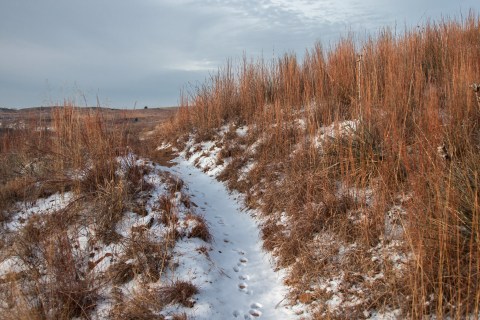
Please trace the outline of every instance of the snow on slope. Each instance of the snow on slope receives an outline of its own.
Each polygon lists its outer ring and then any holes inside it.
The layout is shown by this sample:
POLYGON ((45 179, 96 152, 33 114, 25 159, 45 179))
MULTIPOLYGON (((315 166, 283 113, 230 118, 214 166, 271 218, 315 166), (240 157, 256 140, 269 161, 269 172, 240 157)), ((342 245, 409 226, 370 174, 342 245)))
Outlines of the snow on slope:
MULTIPOLYGON (((330 259, 337 262, 332 267, 337 273, 322 274, 314 279, 306 293, 315 291, 324 294, 323 300, 319 298, 310 304, 303 299, 298 298, 295 305, 290 309, 294 312, 289 316, 309 317, 315 309, 322 310, 322 316, 327 317, 332 314, 339 317, 348 317, 349 311, 355 308, 361 311, 364 317, 370 319, 398 319, 403 318, 400 309, 392 309, 387 306, 380 310, 372 308, 368 300, 376 285, 381 285, 385 277, 383 270, 390 267, 397 272, 400 278, 408 262, 412 257, 401 241, 404 229, 400 218, 405 211, 402 205, 406 198, 400 196, 397 204, 386 212, 384 236, 376 246, 371 248, 367 253, 376 270, 365 274, 359 273, 363 280, 361 284, 351 282, 344 272, 346 261, 351 261, 358 250, 356 241, 348 245, 336 238, 332 238, 333 243, 324 242, 331 236, 328 232, 319 234, 312 243, 312 255, 325 255, 327 251, 330 259)), ((266 142, 266 135, 258 135, 247 126, 237 128, 234 123, 221 127, 209 141, 198 141, 191 135, 180 155, 188 159, 189 163, 197 167, 212 179, 221 175, 224 170, 229 170, 228 165, 239 159, 243 160, 242 165, 233 169, 238 171, 237 181, 248 179, 248 174, 257 164, 255 159, 258 146, 266 142), (236 159, 229 156, 228 148, 233 144, 244 152, 236 159), (236 135, 237 139, 232 139, 232 134, 236 135)), ((355 134, 360 124, 360 120, 349 120, 335 123, 320 128, 313 134, 309 135, 306 140, 318 149, 321 154, 326 143, 339 138, 355 138, 355 134)), ((338 191, 336 195, 340 198, 345 196, 371 207, 375 200, 375 188, 360 188, 344 185, 341 181, 337 181, 338 191)), ((348 218, 354 224, 362 222, 365 216, 362 210, 353 210, 348 213, 348 218)), ((304 119, 298 119, 293 123, 307 135, 304 119)), ((255 187, 262 188, 261 183, 250 190, 255 194, 255 187)), ((291 270, 286 269, 282 271, 286 274, 291 270)), ((278 181, 282 180, 280 171, 278 181)), ((278 213, 281 217, 284 213, 278 213)))
MULTIPOLYGON (((282 281, 282 274, 274 271, 271 256, 263 251, 256 221, 248 212, 242 211, 240 195, 236 194, 229 194, 224 185, 195 167, 191 162, 178 158, 176 167, 168 168, 148 164, 152 171, 145 179, 153 186, 145 207, 147 215, 143 217, 131 212, 125 212, 121 220, 114 226, 125 239, 130 239, 135 229, 149 225, 148 221, 153 221, 150 227, 145 227, 147 238, 153 241, 161 240, 166 227, 161 224, 161 218, 157 217, 156 204, 169 186, 165 182, 161 171, 168 171, 181 178, 185 183, 181 192, 176 192, 170 202, 175 205, 179 220, 177 227, 179 233, 186 235, 178 239, 172 253, 172 262, 158 282, 146 284, 136 277, 119 286, 125 296, 124 304, 134 298, 136 294, 144 289, 153 289, 178 280, 190 281, 198 287, 199 293, 193 297, 191 308, 178 304, 170 304, 160 311, 152 310, 154 314, 162 315, 167 319, 172 319, 174 315, 185 313, 191 319, 297 319, 296 312, 286 305, 285 297, 287 290, 282 281), (210 243, 188 235, 194 221, 188 219, 186 214, 191 211, 203 215, 208 224, 212 239, 210 243), (182 205, 182 192, 189 194, 185 196, 192 200, 192 206, 189 210, 182 205)), ((68 231, 71 243, 78 243, 79 257, 86 257, 84 262, 89 262, 89 274, 93 277, 110 270, 116 260, 124 260, 124 243, 104 245, 100 242, 95 243, 96 250, 91 252, 90 242, 94 240, 95 231, 90 226, 78 226, 68 231)), ((70 192, 62 196, 57 194, 45 199, 40 199, 28 208, 12 214, 11 221, 5 225, 5 231, 11 236, 23 229, 27 221, 35 215, 50 215, 62 209, 75 199, 70 192)), ((111 296, 112 286, 105 283, 100 291, 101 298, 90 316, 95 319, 112 318, 111 311, 115 306, 111 296)), ((10 273, 21 272, 25 266, 14 257, 0 256, 0 280, 10 273)), ((138 165, 146 164, 144 160, 137 160, 138 165)), ((135 263, 134 258, 124 263, 135 263)))
POLYGON ((296 319, 295 311, 286 305, 284 298, 287 292, 286 288, 282 283, 282 276, 280 272, 274 272, 271 256, 262 250, 258 227, 254 218, 247 212, 242 211, 238 194, 229 194, 223 184, 194 167, 192 163, 179 158, 176 166, 169 169, 187 183, 192 200, 198 205, 197 212, 203 214, 209 225, 213 238, 209 255, 211 266, 206 266, 196 262, 196 258, 188 247, 177 247, 177 252, 180 256, 179 265, 176 271, 176 277, 191 280, 200 287, 200 292, 196 297, 197 302, 192 310, 184 310, 196 319, 296 319))

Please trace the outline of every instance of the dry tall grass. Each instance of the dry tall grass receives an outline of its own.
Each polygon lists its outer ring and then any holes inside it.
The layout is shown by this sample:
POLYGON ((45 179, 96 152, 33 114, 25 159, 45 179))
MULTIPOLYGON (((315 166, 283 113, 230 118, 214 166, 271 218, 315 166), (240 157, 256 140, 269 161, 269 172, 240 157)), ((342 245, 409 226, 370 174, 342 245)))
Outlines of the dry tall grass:
MULTIPOLYGON (((127 236, 117 233, 117 224, 129 212, 141 218, 146 215, 146 203, 153 196, 149 193, 155 187, 144 179, 154 167, 141 164, 131 150, 146 150, 140 146, 139 132, 133 132, 128 125, 105 119, 101 109, 82 110, 67 102, 65 106, 52 109, 51 121, 26 117, 29 121, 18 122, 17 127, 2 129, 0 134, 0 257, 2 264, 0 279, 0 319, 52 319, 91 318, 98 304, 105 302, 109 286, 117 288, 135 278, 142 283, 141 289, 146 291, 149 284, 158 282, 166 269, 180 228, 174 223, 165 226, 169 230, 163 238, 153 240, 147 233, 154 223, 154 214, 148 222, 132 227, 127 236), (70 199, 65 208, 28 215, 26 208, 56 193, 70 199), (111 244, 124 248, 120 255, 114 249, 100 255, 99 249, 111 244), (18 227, 7 227, 23 209, 26 215, 19 220, 18 227), (98 272, 95 268, 108 258, 113 263, 105 270, 98 272), (16 264, 5 274, 3 262, 7 260, 16 264), (87 239, 84 244, 80 244, 80 237, 87 239)), ((170 303, 186 304, 197 289, 188 282, 177 282, 148 295, 148 302, 158 304, 153 314, 146 303, 138 312, 146 314, 146 318, 163 318, 159 313, 164 306, 170 303)), ((160 180, 169 191, 164 200, 171 205, 177 191, 182 191, 183 183, 163 173, 160 180)), ((127 297, 118 297, 118 303, 125 308, 135 309, 136 298, 127 297)), ((190 203, 188 196, 182 193, 182 201, 190 203)), ((111 318, 121 318, 112 311, 111 318)), ((152 203, 159 205, 160 198, 152 203)))
MULTIPOLYGON (((359 44, 352 34, 327 51, 319 43, 300 61, 290 53, 272 62, 243 60, 237 68, 229 63, 196 91, 184 96, 177 116, 163 128, 163 133, 182 144, 189 132, 194 132, 198 141, 211 139, 218 128, 226 124, 249 125, 247 144, 264 137, 253 157, 231 148, 223 153, 233 160, 222 175, 231 185, 247 192, 248 204, 260 206, 267 221, 263 230, 266 247, 277 255, 281 266, 291 266, 290 279, 294 299, 307 292, 318 298, 326 293, 311 287, 313 280, 334 274, 334 268, 343 269, 347 284, 343 292, 349 292, 356 283, 367 292, 362 304, 344 308, 343 316, 365 316, 361 311, 402 308, 403 316, 420 319, 425 315, 460 318, 480 313, 480 215, 479 199, 480 147, 480 107, 478 88, 480 81, 480 21, 476 13, 460 19, 432 22, 398 36, 387 29, 359 44), (399 276, 388 261, 371 262, 372 250, 388 243, 387 214, 395 205, 403 207, 406 213, 397 215, 396 223, 403 228, 402 251, 411 255, 408 264, 399 276), (353 134, 325 141, 320 151, 313 138, 321 133, 321 128, 333 121, 358 119, 359 123, 353 134), (357 254, 341 263, 330 259, 339 252, 328 252, 328 246, 315 241, 327 233, 346 246, 356 244, 357 254), (239 186, 239 170, 249 158, 256 161, 256 166, 239 186), (365 275, 375 268, 383 270, 384 280, 369 286, 365 275), (359 191, 373 190, 374 202, 340 192, 351 189, 359 191), (285 212, 291 225, 283 226, 277 213, 285 212), (305 129, 295 126, 296 119, 304 119, 305 129)), ((315 317, 336 316, 319 306, 315 317)))

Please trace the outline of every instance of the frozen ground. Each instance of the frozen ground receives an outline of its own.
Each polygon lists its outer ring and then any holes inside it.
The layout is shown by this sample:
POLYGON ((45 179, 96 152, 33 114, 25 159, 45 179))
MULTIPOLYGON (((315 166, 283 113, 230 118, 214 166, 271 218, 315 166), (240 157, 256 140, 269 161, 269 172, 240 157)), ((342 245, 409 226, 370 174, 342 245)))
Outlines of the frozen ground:
MULTIPOLYGON (((224 185, 195 167, 192 163, 178 158, 175 166, 171 168, 156 167, 146 179, 153 185, 150 200, 145 207, 148 215, 142 217, 128 211, 116 226, 117 231, 126 239, 133 238, 132 233, 141 226, 148 225, 147 221, 152 221, 151 226, 145 228, 145 233, 161 239, 166 227, 159 223, 154 203, 169 188, 159 174, 162 170, 169 171, 180 178, 185 182, 183 190, 174 194, 174 198, 170 200, 178 212, 179 221, 176 227, 180 234, 185 234, 177 242, 173 250, 171 266, 157 283, 151 283, 148 287, 153 288, 179 280, 191 282, 199 289, 190 308, 179 304, 167 305, 160 313, 170 320, 174 314, 185 313, 191 319, 296 319, 294 310, 287 306, 285 298, 287 290, 282 281, 281 272, 274 272, 271 256, 262 250, 258 227, 254 218, 248 212, 242 211, 240 195, 236 194, 229 194, 224 185), (209 243, 195 237, 188 236, 189 230, 195 226, 196 222, 187 218, 191 210, 205 217, 212 239, 209 243), (182 205, 182 192, 186 192, 193 203, 190 209, 182 205)), ((81 232, 70 231, 71 242, 81 244, 78 250, 83 250, 88 254, 89 270, 93 276, 109 270, 114 260, 126 260, 122 244, 105 246, 97 242, 95 252, 87 250, 90 237, 95 232, 84 225, 81 232)), ((45 199, 40 199, 24 210, 12 215, 11 221, 4 226, 11 236, 22 230, 29 219, 36 216, 45 217, 62 209, 74 198, 69 193, 62 196, 57 194, 45 199)), ((108 298, 111 287, 108 285, 101 290, 105 296, 91 316, 96 319, 108 318, 114 302, 108 298)), ((24 270, 24 265, 14 257, 0 259, 0 278, 24 270)), ((136 277, 121 286, 127 301, 142 289, 142 282, 136 277)), ((136 262, 135 257, 125 263, 132 263, 136 262)), ((145 163, 138 159, 138 164, 145 163)))
MULTIPOLYGON (((367 319, 393 319, 402 318, 400 310, 386 306, 379 310, 371 305, 370 298, 376 294, 376 287, 385 286, 385 270, 394 270, 399 278, 404 276, 405 268, 412 257, 402 244, 403 232, 402 217, 406 214, 402 204, 407 200, 402 196, 393 207, 386 212, 384 237, 376 246, 363 251, 363 261, 374 266, 367 272, 350 267, 352 263, 357 263, 361 246, 355 242, 346 244, 340 237, 325 231, 317 234, 310 244, 311 253, 319 262, 327 258, 330 262, 325 270, 312 280, 309 287, 304 287, 305 295, 299 294, 295 305, 290 309, 284 307, 285 315, 271 317, 280 319, 312 317, 313 311, 325 318, 330 316, 345 317, 354 310, 367 319), (310 301, 305 296, 312 297, 315 293, 314 301, 310 301), (354 273, 357 278, 347 276, 354 273)), ((265 136, 255 136, 256 140, 249 136, 250 129, 245 126, 237 129, 234 123, 224 126, 208 141, 196 141, 192 135, 180 154, 189 161, 179 163, 174 170, 192 187, 190 191, 196 198, 203 199, 215 195, 214 200, 205 200, 202 211, 206 214, 221 207, 222 197, 215 189, 220 188, 225 193, 224 185, 215 181, 214 177, 220 177, 225 170, 237 170, 237 182, 249 179, 249 172, 257 166, 258 146, 269 142, 265 136), (234 144, 240 151, 240 155, 231 156, 229 149, 234 144), (194 169, 189 165, 193 165, 200 169, 194 169), (233 167, 228 166, 233 163, 233 167)), ((226 256, 222 248, 239 248, 246 252, 247 243, 239 245, 250 232, 250 226, 239 228, 238 241, 225 236, 226 244, 219 243, 224 232, 231 237, 231 232, 217 225, 221 219, 231 221, 236 224, 236 217, 227 218, 218 213, 207 217, 213 233, 217 234, 214 252, 216 261, 223 258, 223 270, 228 270, 230 260, 236 262, 234 256, 226 256), (217 254, 218 249, 223 253, 217 254)), ((308 136, 307 141, 317 148, 321 154, 326 143, 337 138, 355 138, 355 132, 359 125, 358 119, 349 121, 336 122, 318 129, 315 134, 308 136)), ((362 189, 344 186, 339 180, 337 196, 340 200, 344 195, 356 202, 365 203, 364 210, 352 210, 348 212, 348 217, 354 225, 365 221, 365 211, 375 203, 375 184, 370 188, 362 189)), ((250 194, 256 195, 265 188, 264 182, 260 182, 250 188, 250 194)), ((235 200, 233 212, 241 206, 242 195, 235 194, 229 198, 235 200)), ((282 220, 283 213, 273 212, 270 217, 277 213, 279 222, 284 223, 287 230, 294 221, 282 220)), ((305 130, 305 121, 299 118, 295 123, 301 129, 305 130)), ((263 297, 255 297, 247 302, 260 302, 263 297)), ((246 286, 243 291, 248 291, 253 285, 245 281, 246 286)), ((283 172, 278 172, 277 182, 281 182, 283 172)), ((282 269, 284 274, 288 275, 292 268, 282 269)), ((245 313, 243 309, 237 313, 241 319, 245 313)), ((261 244, 257 235, 253 242, 261 244)), ((254 225, 252 234, 259 234, 254 225)), ((281 278, 277 285, 281 288, 281 278)), ((260 195, 257 201, 263 201, 260 195)), ((269 289, 273 292, 279 289, 269 289)), ((255 247, 254 252, 259 249, 255 247)))
POLYGON ((198 256, 191 254, 192 250, 186 243, 177 247, 177 252, 180 257, 176 277, 189 279, 200 288, 200 293, 196 297, 197 302, 192 310, 185 311, 196 319, 296 319, 295 313, 291 308, 286 306, 285 296, 286 288, 282 282, 282 275, 278 272, 274 272, 270 255, 262 250, 258 227, 254 218, 247 212, 243 212, 238 194, 229 194, 224 185, 195 167, 189 162, 179 158, 176 165, 168 170, 177 175, 186 182, 192 199, 197 205, 197 213, 203 214, 208 224, 213 238, 208 256, 211 264, 207 265, 196 260, 198 256))
MULTIPOLYGON (((138 299, 140 294, 180 280, 193 283, 198 289, 198 294, 192 297, 192 304, 188 307, 179 303, 169 304, 160 310, 153 306, 147 307, 155 314, 171 319, 176 315, 185 313, 189 319, 297 319, 296 311, 289 307, 285 298, 288 289, 283 285, 282 272, 275 272, 271 255, 263 251, 257 221, 252 215, 252 211, 243 211, 241 195, 227 192, 225 185, 194 166, 193 161, 187 161, 180 157, 176 159, 177 164, 170 168, 158 166, 137 159, 132 155, 131 159, 119 159, 121 164, 128 160, 131 165, 147 165, 152 172, 143 178, 152 185, 152 190, 143 197, 148 200, 145 204, 145 217, 127 210, 117 224, 111 226, 126 240, 106 245, 96 239, 95 226, 90 224, 75 226, 68 230, 68 240, 74 247, 80 262, 89 264, 82 267, 92 278, 99 277, 105 272, 109 273, 115 265, 122 262, 127 265, 133 264, 141 269, 141 253, 127 256, 128 239, 135 239, 136 232, 144 230, 144 240, 156 244, 161 242, 170 227, 175 228, 181 236, 176 242, 171 256, 172 260, 158 281, 143 283, 141 274, 117 285, 124 297, 123 303, 127 304, 138 299), (158 202, 166 195, 172 205, 172 213, 178 215, 178 222, 169 227, 162 222, 158 202), (199 221, 190 217, 202 215, 208 225, 212 240, 207 242, 190 234, 199 221), (178 192, 168 193, 172 186, 170 180, 177 181, 176 175, 185 182, 178 192), (161 171, 169 171, 173 175, 164 175, 161 171), (192 206, 183 203, 186 198, 192 206)), ((9 221, 3 224, 0 231, 3 239, 14 241, 16 235, 21 236, 26 225, 31 225, 36 218, 43 224, 50 215, 56 214, 76 201, 72 193, 56 194, 44 199, 39 199, 25 208, 18 206, 19 211, 11 213, 9 221)), ((101 298, 91 315, 93 319, 104 319, 112 317, 111 311, 119 306, 112 297, 112 284, 105 283, 99 292, 101 298)), ((23 272, 26 268, 23 262, 7 252, 2 251, 0 257, 0 284, 5 284, 6 276, 23 272)), ((54 275, 44 276, 44 282, 48 284, 54 275)), ((44 263, 42 255, 37 262, 44 263)), ((41 245, 32 241, 31 246, 41 245)))

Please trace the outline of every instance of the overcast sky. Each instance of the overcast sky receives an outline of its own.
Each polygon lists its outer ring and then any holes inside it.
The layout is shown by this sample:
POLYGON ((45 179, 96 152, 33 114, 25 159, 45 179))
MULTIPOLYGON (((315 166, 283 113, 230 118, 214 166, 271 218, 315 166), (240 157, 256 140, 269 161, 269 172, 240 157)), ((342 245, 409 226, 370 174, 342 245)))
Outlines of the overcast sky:
POLYGON ((244 51, 248 56, 269 58, 293 51, 300 57, 319 40, 327 48, 341 36, 353 31, 361 35, 366 33, 375 34, 381 27, 388 26, 401 31, 405 25, 415 26, 429 19, 438 19, 443 16, 467 15, 470 8, 480 13, 480 0, 300 0, 296 1, 276 0, 72 0, 0 0, 0 107, 24 107, 56 104, 65 98, 74 99, 79 105, 96 105, 97 96, 102 106, 120 108, 177 105, 181 87, 201 82, 213 71, 224 64, 227 58, 240 59, 244 51))

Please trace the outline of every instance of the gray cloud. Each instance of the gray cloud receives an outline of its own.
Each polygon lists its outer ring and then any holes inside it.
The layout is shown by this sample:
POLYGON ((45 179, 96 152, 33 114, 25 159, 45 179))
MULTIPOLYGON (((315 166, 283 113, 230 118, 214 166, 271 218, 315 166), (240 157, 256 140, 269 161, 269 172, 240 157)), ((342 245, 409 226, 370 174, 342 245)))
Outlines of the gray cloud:
POLYGON ((244 52, 251 57, 263 55, 266 59, 287 52, 296 52, 300 56, 318 40, 327 46, 349 31, 374 33, 384 26, 414 26, 430 17, 437 18, 444 14, 467 14, 469 8, 480 9, 477 0, 426 0, 422 1, 406 0, 401 1, 385 0, 318 0, 256 0, 141 0, 137 1, 93 0, 17 0, 0 2, 0 106, 20 107, 45 104, 61 101, 65 98, 86 99, 88 104, 95 104, 97 95, 105 105, 116 107, 131 107, 135 105, 172 105, 177 103, 180 89, 189 82, 201 81, 229 58, 240 58, 244 52))

